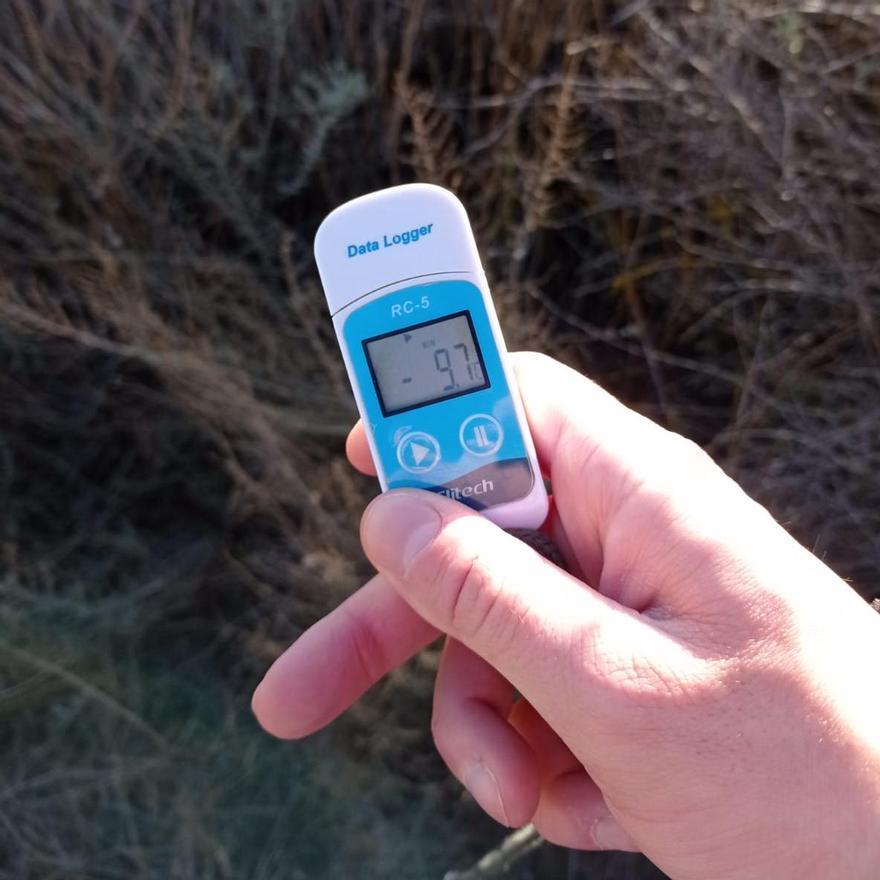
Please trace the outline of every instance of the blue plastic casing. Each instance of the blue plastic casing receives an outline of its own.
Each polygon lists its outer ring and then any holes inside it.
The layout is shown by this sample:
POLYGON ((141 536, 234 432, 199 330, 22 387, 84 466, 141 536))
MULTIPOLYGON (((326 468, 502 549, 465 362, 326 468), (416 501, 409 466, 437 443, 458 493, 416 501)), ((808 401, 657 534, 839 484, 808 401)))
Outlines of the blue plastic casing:
POLYGON ((360 393, 362 412, 372 435, 374 455, 378 455, 387 488, 415 487, 443 493, 479 511, 528 497, 536 478, 482 295, 473 283, 463 280, 443 280, 406 287, 353 307, 341 326, 350 364, 360 393), (364 344, 385 335, 411 329, 464 312, 482 354, 482 365, 489 386, 385 415, 364 344))

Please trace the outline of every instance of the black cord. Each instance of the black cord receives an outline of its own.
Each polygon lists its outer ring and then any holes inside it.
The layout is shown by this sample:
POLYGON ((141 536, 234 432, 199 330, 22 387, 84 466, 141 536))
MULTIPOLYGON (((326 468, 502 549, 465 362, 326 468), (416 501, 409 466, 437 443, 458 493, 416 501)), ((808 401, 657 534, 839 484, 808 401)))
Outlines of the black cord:
POLYGON ((509 533, 525 543, 541 555, 563 570, 568 570, 565 561, 560 551, 551 538, 541 531, 533 529, 509 529, 509 533))

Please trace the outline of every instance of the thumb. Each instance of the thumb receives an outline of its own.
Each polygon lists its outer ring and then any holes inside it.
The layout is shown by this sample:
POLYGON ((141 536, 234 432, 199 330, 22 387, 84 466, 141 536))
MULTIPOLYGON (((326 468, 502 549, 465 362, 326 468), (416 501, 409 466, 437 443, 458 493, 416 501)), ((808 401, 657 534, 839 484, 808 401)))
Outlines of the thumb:
POLYGON ((365 552, 378 570, 385 574, 407 603, 428 622, 460 641, 495 667, 536 707, 560 720, 568 714, 560 704, 575 691, 588 700, 590 686, 601 689, 605 671, 619 667, 615 645, 622 645, 630 658, 640 635, 631 628, 643 626, 637 614, 605 598, 478 514, 443 496, 420 490, 399 490, 379 496, 367 507, 360 529, 365 552))

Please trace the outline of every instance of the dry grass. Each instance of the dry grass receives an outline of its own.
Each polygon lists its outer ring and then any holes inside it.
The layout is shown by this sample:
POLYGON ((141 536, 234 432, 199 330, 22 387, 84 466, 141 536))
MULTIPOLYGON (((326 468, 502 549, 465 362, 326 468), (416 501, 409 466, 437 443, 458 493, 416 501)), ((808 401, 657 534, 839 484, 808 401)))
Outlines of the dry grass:
MULTIPOLYGON (((108 804, 107 834, 130 833, 137 870, 91 868, 89 832, 73 820, 90 803, 66 792, 121 730, 179 756, 227 705, 232 745, 277 774, 276 752, 243 721, 241 697, 263 664, 303 627, 357 585, 365 570, 356 541, 357 516, 373 485, 348 473, 340 449, 354 411, 310 256, 310 238, 325 212, 348 197, 395 182, 425 179, 455 188, 471 212, 511 347, 537 347, 573 363, 660 421, 695 438, 868 597, 880 594, 880 330, 878 326, 880 19, 871 4, 742 0, 616 3, 390 2, 8 0, 0 9, 0 659, 6 785, 0 814, 0 876, 215 876, 194 857, 171 870, 157 852, 165 825, 146 825, 138 804, 176 802, 178 758, 157 771, 127 739, 87 785, 108 804), (202 676, 220 678, 212 699, 181 696, 177 714, 150 713, 141 692, 177 688, 195 656, 202 676), (149 797, 116 778, 140 767, 153 779, 149 797), (101 732, 95 744, 67 733, 85 722, 101 732), (37 802, 21 792, 48 773, 37 802)), ((339 760, 363 759, 392 802, 448 811, 454 799, 424 737, 431 661, 428 657, 379 690, 325 746, 339 760), (375 719, 391 715, 391 733, 375 736, 375 719)), ((309 853, 306 837, 329 836, 298 863, 304 877, 332 876, 329 851, 400 847, 399 876, 425 876, 443 861, 437 851, 416 866, 418 833, 400 841, 401 814, 356 828, 366 806, 337 805, 343 818, 307 827, 315 807, 243 780, 255 796, 307 826, 284 853, 309 853)), ((211 839, 218 826, 208 762, 195 768, 193 817, 180 846, 211 839)), ((216 860, 216 876, 292 876, 273 861, 256 871, 251 836, 216 860)), ((478 853, 485 826, 456 831, 444 831, 449 867, 478 853)), ((323 752, 314 750, 306 774, 319 779, 323 752)), ((648 876, 618 865, 607 876, 648 876)))

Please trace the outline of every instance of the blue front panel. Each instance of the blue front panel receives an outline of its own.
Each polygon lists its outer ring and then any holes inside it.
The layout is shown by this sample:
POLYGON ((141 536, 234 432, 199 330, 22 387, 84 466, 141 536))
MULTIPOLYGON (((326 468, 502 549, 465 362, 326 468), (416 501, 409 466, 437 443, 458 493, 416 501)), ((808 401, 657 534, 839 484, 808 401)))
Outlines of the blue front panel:
MULTIPOLYGON (((441 492, 479 510, 525 497, 534 485, 534 476, 480 290, 470 282, 455 280, 416 285, 375 299, 349 315, 342 330, 389 488, 415 487, 441 492), (433 321, 463 314, 467 317, 446 325, 465 335, 468 322, 482 355, 481 369, 489 386, 467 391, 468 385, 484 384, 475 364, 465 373, 459 369, 462 390, 434 403, 407 405, 408 388, 386 387, 384 412, 374 377, 364 343, 370 344, 373 358, 382 347, 374 342, 387 334, 412 329, 412 345, 427 348, 431 343, 430 335, 433 321), (404 411, 394 412, 399 404, 389 405, 389 400, 399 400, 404 411)), ((386 383, 412 381, 396 362, 383 365, 386 383)), ((437 361, 438 370, 449 360, 445 357, 437 361)), ((425 352, 418 352, 424 363, 425 352)))

